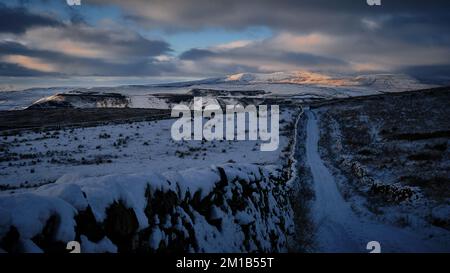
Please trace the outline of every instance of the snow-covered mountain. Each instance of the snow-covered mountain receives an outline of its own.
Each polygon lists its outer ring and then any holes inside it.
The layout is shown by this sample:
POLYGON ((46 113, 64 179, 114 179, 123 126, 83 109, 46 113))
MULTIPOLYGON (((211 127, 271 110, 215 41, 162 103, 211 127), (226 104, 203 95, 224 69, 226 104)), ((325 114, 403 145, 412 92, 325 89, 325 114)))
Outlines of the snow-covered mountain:
POLYGON ((429 88, 431 85, 421 83, 416 79, 410 76, 403 74, 373 74, 371 75, 363 75, 353 78, 353 82, 361 86, 366 86, 375 89, 388 91, 397 89, 404 90, 413 90, 429 88))
POLYGON ((320 85, 340 86, 345 85, 353 85, 352 81, 343 77, 333 77, 323 74, 313 72, 305 71, 294 71, 290 72, 279 72, 267 74, 251 73, 242 73, 230 75, 226 77, 223 81, 228 82, 252 84, 259 83, 297 84, 301 85, 303 84, 320 85))
POLYGON ((392 89, 415 89, 429 86, 421 83, 417 80, 405 74, 374 74, 355 76, 332 76, 320 73, 305 71, 294 71, 290 72, 279 72, 267 74, 253 73, 240 73, 226 76, 222 81, 225 82, 237 84, 258 84, 262 83, 285 84, 311 85, 337 87, 348 86, 352 87, 356 86, 365 87, 369 86, 382 91, 388 91, 392 89))
POLYGON ((129 103, 128 97, 121 94, 111 93, 82 92, 81 92, 66 93, 58 94, 47 97, 42 98, 35 102, 29 107, 33 108, 119 108, 128 107, 129 103))
MULTIPOLYGON (((166 109, 173 105, 172 95, 190 95, 193 90, 208 90, 208 97, 226 97, 230 98, 237 97, 256 96, 256 93, 250 96, 247 92, 258 91, 258 97, 291 97, 304 100, 340 98, 369 95, 387 92, 397 92, 430 88, 435 86, 424 84, 409 76, 401 74, 377 74, 354 76, 328 75, 321 73, 305 71, 293 71, 264 74, 260 73, 240 73, 217 78, 212 78, 195 81, 163 84, 143 85, 133 85, 113 87, 78 88, 60 88, 34 89, 12 92, 0 92, 0 110, 19 109, 30 107, 36 108, 63 107, 83 108, 102 107, 161 108, 166 109)), ((184 99, 191 99, 189 96, 184 99)))

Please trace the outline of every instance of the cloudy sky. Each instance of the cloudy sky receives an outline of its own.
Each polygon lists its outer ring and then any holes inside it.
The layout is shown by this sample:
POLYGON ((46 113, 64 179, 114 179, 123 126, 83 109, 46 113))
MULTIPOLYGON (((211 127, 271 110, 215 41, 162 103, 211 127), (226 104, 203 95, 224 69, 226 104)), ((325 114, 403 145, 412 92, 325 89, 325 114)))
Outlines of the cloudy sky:
POLYGON ((320 71, 330 73, 359 74, 377 72, 405 73, 424 79, 444 79, 450 75, 450 1, 381 0, 382 6, 368 6, 365 0, 332 1, 318 0, 163 0, 159 1, 137 0, 81 0, 81 6, 69 6, 65 0, 0 0, 0 82, 13 86, 23 82, 39 83, 44 79, 48 84, 71 83, 75 81, 120 82, 139 82, 154 79, 184 79, 210 77, 238 72, 268 72, 298 70, 320 71))

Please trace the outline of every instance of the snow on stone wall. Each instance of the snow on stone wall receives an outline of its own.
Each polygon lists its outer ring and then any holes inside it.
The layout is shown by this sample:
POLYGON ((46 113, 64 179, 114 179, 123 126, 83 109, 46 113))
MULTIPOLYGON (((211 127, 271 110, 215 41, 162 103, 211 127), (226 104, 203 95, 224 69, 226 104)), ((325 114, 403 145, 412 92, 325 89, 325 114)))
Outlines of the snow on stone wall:
POLYGON ((279 172, 275 168, 246 165, 227 164, 222 166, 213 166, 209 169, 191 169, 183 171, 160 174, 149 172, 137 174, 82 178, 70 176, 63 177, 54 184, 41 187, 32 192, 22 193, 0 196, 0 250, 8 252, 65 252, 67 242, 74 240, 81 242, 81 252, 280 252, 287 251, 287 237, 293 232, 292 211, 286 193, 286 186, 279 172))

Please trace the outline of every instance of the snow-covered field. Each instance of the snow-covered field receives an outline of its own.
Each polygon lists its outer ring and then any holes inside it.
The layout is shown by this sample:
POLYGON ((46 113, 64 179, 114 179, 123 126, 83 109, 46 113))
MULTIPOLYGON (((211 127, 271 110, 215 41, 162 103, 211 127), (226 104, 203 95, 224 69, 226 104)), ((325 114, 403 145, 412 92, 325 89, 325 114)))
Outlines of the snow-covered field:
POLYGON ((66 243, 75 240, 81 243, 82 252, 150 252, 170 250, 188 252, 285 252, 288 248, 288 238, 293 233, 292 212, 283 180, 287 170, 293 124, 300 109, 281 105, 279 147, 274 152, 260 152, 262 141, 229 141, 225 140, 205 141, 173 141, 170 130, 175 120, 171 119, 73 128, 63 128, 59 130, 25 131, 2 136, 0 146, 1 159, 0 166, 0 251, 15 252, 64 252, 66 243))
MULTIPOLYGON (((334 229, 322 224, 325 233, 332 237, 336 237, 333 232, 363 236, 375 237, 391 251, 449 251, 450 247, 450 200, 449 189, 450 159, 448 150, 450 129, 448 119, 449 112, 447 102, 450 95, 447 87, 430 91, 407 93, 380 97, 371 99, 349 100, 340 103, 319 107, 314 110, 320 129, 320 156, 330 170, 328 174, 319 168, 325 168, 322 163, 312 162, 313 169, 322 179, 316 179, 314 185, 322 190, 321 211, 337 222, 334 229), (335 187, 337 183, 339 191, 330 192, 330 187, 335 187), (351 230, 360 226, 366 227, 363 231, 351 230), (343 205, 338 214, 335 210, 339 204, 343 205), (359 222, 364 219, 364 223, 352 223, 355 219, 359 222), (329 204, 328 209, 324 209, 324 204, 329 204), (382 225, 373 226, 374 222, 382 225), (324 183, 330 185, 325 188, 324 183), (351 207, 351 214, 347 207, 351 207)), ((328 248, 330 244, 325 247, 328 251, 349 250, 355 249, 354 241, 351 237, 335 241, 335 248, 328 248)), ((311 112, 309 117, 315 119, 311 112)), ((308 155, 316 152, 311 150, 308 155)))
POLYGON ((222 164, 227 162, 264 164, 283 164, 283 160, 288 154, 287 147, 291 132, 288 127, 294 122, 295 110, 282 108, 280 115, 280 144, 278 150, 271 152, 260 152, 261 140, 253 141, 229 141, 225 140, 207 141, 174 141, 171 136, 171 127, 175 120, 171 119, 167 120, 110 125, 82 128, 68 128, 56 131, 35 132, 26 132, 19 135, 1 137, 0 186, 17 187, 29 186, 50 183, 64 175, 69 176, 99 176, 114 173, 119 174, 139 172, 143 170, 151 170, 159 172, 197 167, 206 167, 212 164, 222 164))
MULTIPOLYGON (((435 227, 433 231, 429 226, 427 231, 433 233, 432 237, 420 230, 397 226, 357 215, 352 208, 353 204, 344 200, 332 174, 324 164, 318 152, 319 130, 316 117, 312 111, 307 112, 308 119, 306 144, 307 162, 311 169, 314 182, 315 200, 313 208, 314 220, 317 226, 317 247, 320 252, 367 252, 366 245, 373 240, 379 243, 383 252, 445 252, 450 250, 450 234, 435 227)), ((364 205, 359 204, 362 208, 364 205)))
POLYGON ((266 74, 239 74, 213 79, 185 83, 82 89, 60 88, 0 92, 0 110, 34 108, 20 113, 37 113, 46 108, 56 108, 63 113, 66 107, 81 108, 123 107, 168 109, 179 103, 190 105, 193 97, 200 96, 206 100, 221 104, 281 104, 279 148, 272 152, 260 152, 261 141, 174 141, 170 135, 174 119, 110 123, 58 129, 11 130, 0 136, 0 251, 16 252, 63 251, 67 240, 78 240, 86 252, 173 251, 196 252, 259 252, 286 251, 291 248, 314 251, 366 252, 365 245, 370 240, 380 241, 386 252, 411 251, 445 251, 449 249, 448 216, 448 140, 448 121, 439 114, 447 111, 435 90, 419 91, 419 100, 402 99, 403 93, 391 101, 394 94, 372 97, 373 103, 350 97, 399 92, 430 87, 404 75, 368 75, 356 77, 335 77, 309 72, 266 74), (415 170, 436 176, 427 180, 414 174, 415 170), (326 100, 346 97, 334 104, 326 105, 326 100), (300 241, 307 242, 308 246, 293 246, 300 235, 300 241), (306 117, 301 112, 300 104, 308 104, 306 117), (412 135, 415 145, 401 139, 412 135), (433 163, 440 170, 434 175, 433 163))

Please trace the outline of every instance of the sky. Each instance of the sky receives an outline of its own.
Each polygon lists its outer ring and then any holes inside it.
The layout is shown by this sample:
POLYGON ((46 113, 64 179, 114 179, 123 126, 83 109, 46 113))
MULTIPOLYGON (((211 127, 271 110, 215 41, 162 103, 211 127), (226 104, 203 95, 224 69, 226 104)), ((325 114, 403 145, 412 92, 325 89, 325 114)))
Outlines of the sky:
POLYGON ((305 70, 333 74, 404 73, 426 81, 447 81, 450 77, 450 1, 381 0, 381 6, 370 6, 363 0, 342 0, 338 1, 312 0, 158 0, 154 1, 142 0, 81 0, 81 5, 69 6, 66 0, 0 0, 0 89, 11 89, 24 83, 31 85, 48 84, 68 85, 85 82, 107 83, 134 82, 139 83, 213 77, 245 72, 266 73, 282 71, 305 70))

